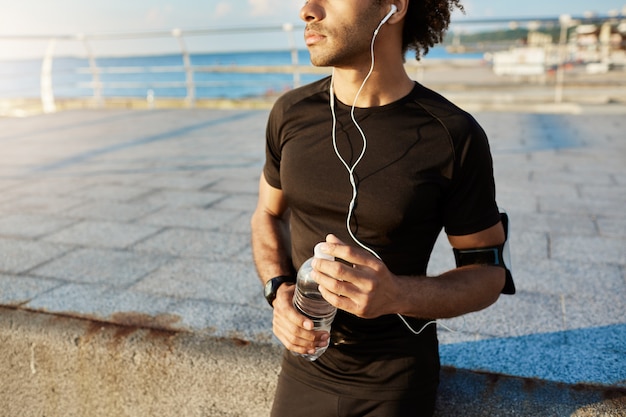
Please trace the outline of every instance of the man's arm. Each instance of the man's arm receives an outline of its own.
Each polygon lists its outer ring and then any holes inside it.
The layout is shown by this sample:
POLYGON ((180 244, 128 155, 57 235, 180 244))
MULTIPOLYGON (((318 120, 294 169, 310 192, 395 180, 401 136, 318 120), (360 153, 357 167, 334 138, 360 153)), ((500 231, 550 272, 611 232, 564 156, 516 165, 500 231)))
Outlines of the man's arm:
POLYGON ((290 244, 288 220, 289 212, 282 191, 269 185, 262 174, 259 184, 259 193, 257 206, 251 218, 252 246, 253 256, 258 275, 263 283, 276 276, 293 274, 290 258, 290 244))
MULTIPOLYGON (((253 257, 260 279, 264 283, 274 277, 282 275, 289 275, 293 274, 289 253, 290 242, 288 224, 288 217, 289 211, 282 191, 269 185, 262 175, 259 187, 259 198, 257 207, 251 219, 253 257)), ((289 283, 284 283, 278 289, 276 297, 273 303, 273 332, 288 350, 298 353, 314 353, 316 348, 328 345, 329 336, 328 332, 313 331, 313 322, 297 312, 292 303, 295 286, 289 283)))
MULTIPOLYGON (((314 279, 319 283, 322 294, 332 305, 364 318, 373 318, 387 314, 401 314, 406 316, 427 319, 450 318, 486 308, 497 300, 505 283, 505 270, 500 267, 480 265, 471 265, 457 268, 436 277, 418 276, 396 276, 387 269, 383 262, 360 248, 346 245, 330 234, 327 238, 327 253, 348 262, 352 267, 343 263, 318 260, 314 261, 314 279)), ((499 224, 477 233, 464 236, 449 236, 450 244, 457 249, 468 249, 498 245, 505 241, 503 226, 499 224)))

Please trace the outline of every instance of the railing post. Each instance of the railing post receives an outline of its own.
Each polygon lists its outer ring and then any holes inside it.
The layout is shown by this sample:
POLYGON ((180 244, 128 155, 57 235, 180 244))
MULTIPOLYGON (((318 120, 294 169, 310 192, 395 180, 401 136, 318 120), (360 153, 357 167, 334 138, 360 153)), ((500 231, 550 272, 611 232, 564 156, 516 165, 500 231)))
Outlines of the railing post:
POLYGON ((88 57, 90 72, 92 77, 92 81, 93 97, 97 108, 101 108, 103 106, 102 87, 102 83, 100 77, 100 71, 97 66, 95 58, 93 52, 87 39, 83 34, 77 35, 77 39, 82 41, 84 47, 88 57))
POLYGON ((182 31, 179 29, 173 29, 172 34, 177 40, 181 49, 186 76, 186 85, 187 93, 185 101, 186 102, 186 106, 191 108, 195 106, 195 88, 193 67, 192 67, 189 54, 186 47, 184 40, 182 37, 182 31))
POLYGON ((294 27, 292 23, 287 23, 283 25, 283 30, 287 33, 290 51, 291 51, 291 59, 293 67, 293 87, 297 88, 301 86, 301 75, 299 69, 299 64, 298 51, 295 43, 294 32, 293 34, 294 27))
POLYGON ((569 28, 572 23, 572 19, 570 15, 561 15, 559 19, 561 27, 558 54, 558 65, 556 73, 555 102, 560 104, 563 100, 564 80, 565 72, 565 63, 567 51, 567 45, 569 28))
POLYGON ((55 102, 52 84, 52 66, 54 51, 56 44, 56 39, 52 38, 49 41, 42 64, 40 78, 40 90, 43 113, 52 113, 56 111, 56 107, 55 102))

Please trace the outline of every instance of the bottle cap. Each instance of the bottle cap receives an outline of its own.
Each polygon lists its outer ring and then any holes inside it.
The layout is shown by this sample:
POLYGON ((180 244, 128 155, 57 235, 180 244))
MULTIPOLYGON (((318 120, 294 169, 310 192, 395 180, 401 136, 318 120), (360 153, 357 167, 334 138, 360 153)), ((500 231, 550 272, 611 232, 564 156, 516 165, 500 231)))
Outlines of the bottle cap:
POLYGON ((321 247, 324 243, 325 242, 321 242, 317 244, 316 244, 314 248, 314 256, 315 258, 324 259, 332 261, 336 259, 332 256, 322 252, 321 247))

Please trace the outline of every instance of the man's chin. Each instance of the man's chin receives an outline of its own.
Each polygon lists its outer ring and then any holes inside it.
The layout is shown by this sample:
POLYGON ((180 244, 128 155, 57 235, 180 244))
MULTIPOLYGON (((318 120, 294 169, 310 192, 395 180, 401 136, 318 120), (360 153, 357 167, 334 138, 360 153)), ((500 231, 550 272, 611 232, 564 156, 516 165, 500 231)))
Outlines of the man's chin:
POLYGON ((310 60, 311 64, 316 67, 328 67, 332 66, 332 63, 327 60, 329 59, 325 59, 321 57, 316 57, 313 55, 311 55, 310 60))

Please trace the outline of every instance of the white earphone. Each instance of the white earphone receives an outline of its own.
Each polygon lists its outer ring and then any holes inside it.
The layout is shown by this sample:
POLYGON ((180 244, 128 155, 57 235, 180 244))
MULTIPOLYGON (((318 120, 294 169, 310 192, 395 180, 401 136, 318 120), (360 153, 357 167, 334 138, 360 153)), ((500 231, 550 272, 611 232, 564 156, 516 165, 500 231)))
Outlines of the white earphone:
POLYGON ((395 4, 391 4, 390 8, 390 12, 382 19, 379 25, 379 27, 381 26, 389 20, 392 16, 394 14, 398 11, 397 7, 395 4))
MULTIPOLYGON (((363 142, 362 150, 355 162, 351 165, 341 156, 337 144, 336 130, 337 126, 337 120, 335 112, 334 79, 334 68, 331 76, 330 85, 330 108, 332 116, 332 142, 335 153, 346 169, 349 175, 349 178, 352 189, 352 198, 349 205, 346 220, 346 227, 349 234, 355 243, 367 251, 380 260, 381 258, 377 253, 359 240, 352 231, 351 226, 351 220, 355 207, 358 192, 355 175, 355 169, 364 156, 367 146, 367 138, 356 119, 355 114, 355 108, 357 100, 362 90, 372 73, 374 69, 375 60, 374 55, 374 43, 380 29, 397 11, 397 6, 393 3, 390 7, 390 12, 383 18, 374 32, 370 47, 371 53, 371 66, 369 71, 362 83, 354 99, 350 114, 355 127, 359 132, 363 142)), ((396 314, 412 334, 418 335, 424 331, 429 325, 438 323, 434 320, 429 321, 423 325, 419 331, 414 330, 404 317, 400 313, 396 314)), ((444 325, 441 325, 451 331, 453 330, 444 325)))
POLYGON ((343 164, 348 172, 351 185, 353 190, 352 199, 349 205, 346 223, 347 230, 354 242, 371 253, 380 260, 379 255, 360 241, 352 232, 350 224, 354 209, 358 192, 354 172, 357 166, 364 156, 367 146, 367 139, 365 134, 356 119, 355 114, 356 103, 365 85, 373 72, 375 63, 374 50, 374 43, 380 29, 392 16, 398 10, 396 4, 391 4, 389 13, 381 20, 373 34, 370 50, 371 56, 371 65, 369 71, 356 94, 350 112, 353 123, 359 132, 363 142, 362 150, 356 161, 351 165, 342 157, 337 146, 336 129, 337 122, 335 113, 334 80, 334 69, 331 77, 330 86, 330 107, 333 121, 332 134, 332 140, 334 149, 337 156, 343 164))

